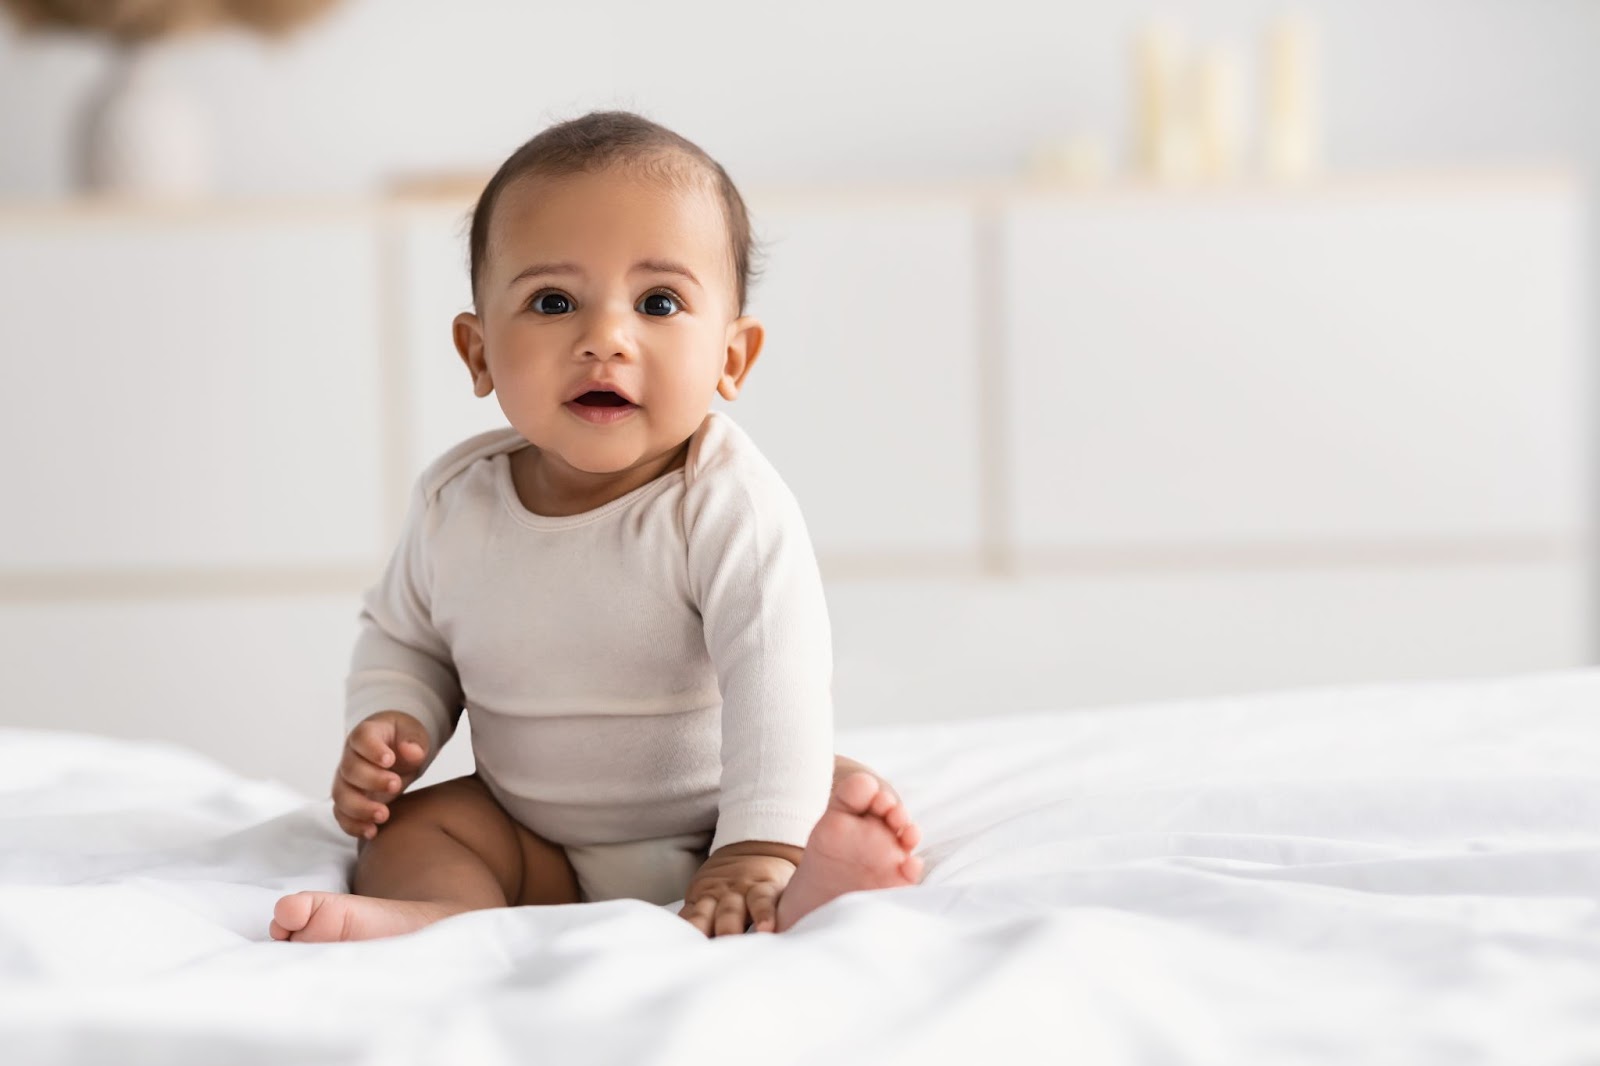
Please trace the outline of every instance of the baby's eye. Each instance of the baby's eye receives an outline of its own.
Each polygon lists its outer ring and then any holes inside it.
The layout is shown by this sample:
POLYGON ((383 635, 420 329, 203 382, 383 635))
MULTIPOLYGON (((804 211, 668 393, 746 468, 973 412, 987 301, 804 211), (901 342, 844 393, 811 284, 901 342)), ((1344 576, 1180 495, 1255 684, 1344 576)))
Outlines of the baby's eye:
POLYGON ((653 292, 645 297, 641 302, 640 306, 646 314, 658 317, 664 317, 669 316, 679 309, 677 300, 672 294, 665 292, 653 292))
POLYGON ((530 307, 540 314, 561 315, 571 310, 571 302, 565 295, 558 292, 548 291, 536 294, 530 302, 530 307))

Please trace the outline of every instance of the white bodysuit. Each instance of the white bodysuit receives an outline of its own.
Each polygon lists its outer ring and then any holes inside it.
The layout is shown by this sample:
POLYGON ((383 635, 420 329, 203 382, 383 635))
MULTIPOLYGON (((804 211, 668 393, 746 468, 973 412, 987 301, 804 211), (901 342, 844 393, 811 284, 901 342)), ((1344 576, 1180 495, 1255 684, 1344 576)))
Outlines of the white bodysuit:
POLYGON ((528 443, 511 427, 467 439, 434 462, 417 481, 402 537, 380 582, 367 592, 347 687, 346 731, 375 711, 400 710, 419 718, 431 736, 430 760, 453 732, 463 707, 470 716, 477 773, 508 813, 541 837, 562 845, 602 845, 712 831, 710 850, 749 839, 802 846, 829 801, 833 762, 831 637, 820 574, 797 500, 747 435, 722 412, 711 412, 692 437, 684 465, 592 511, 564 517, 538 516, 522 506, 511 480, 509 455, 528 443))

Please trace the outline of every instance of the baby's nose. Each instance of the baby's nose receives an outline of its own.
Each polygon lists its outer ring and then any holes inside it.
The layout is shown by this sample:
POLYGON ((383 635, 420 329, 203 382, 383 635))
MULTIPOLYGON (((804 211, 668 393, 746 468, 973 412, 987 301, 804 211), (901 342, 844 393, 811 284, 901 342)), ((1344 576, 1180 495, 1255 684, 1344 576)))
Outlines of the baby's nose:
POLYGON ((614 313, 596 313, 579 339, 579 353, 585 357, 606 360, 619 357, 630 357, 635 350, 626 318, 614 313))

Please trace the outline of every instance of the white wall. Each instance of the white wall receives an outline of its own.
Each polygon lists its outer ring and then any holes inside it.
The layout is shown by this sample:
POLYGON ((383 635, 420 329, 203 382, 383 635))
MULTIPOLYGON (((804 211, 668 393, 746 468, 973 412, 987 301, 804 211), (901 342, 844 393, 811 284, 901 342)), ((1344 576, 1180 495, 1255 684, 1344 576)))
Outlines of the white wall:
MULTIPOLYGON (((715 0, 666 5, 628 0, 555 6, 506 0, 349 0, 287 43, 267 45, 235 35, 191 39, 171 46, 170 74, 204 101, 216 129, 220 188, 237 193, 367 190, 399 171, 489 167, 547 123, 595 108, 620 106, 641 111, 702 144, 740 180, 763 183, 823 180, 952 178, 1011 173, 1038 136, 1085 128, 1123 141, 1128 93, 1127 34, 1140 19, 1168 10, 1201 41, 1235 40, 1254 61, 1263 22, 1287 6, 1270 0, 1214 0, 1166 5, 1100 0, 991 0, 985 4, 827 0, 784 6, 715 0)), ((1326 144, 1332 164, 1353 168, 1563 159, 1591 166, 1599 160, 1600 5, 1591 0, 1322 0, 1299 4, 1323 26, 1326 144)), ((94 43, 70 39, 23 39, 0 27, 0 194, 49 194, 66 189, 69 122, 104 59, 94 43)))

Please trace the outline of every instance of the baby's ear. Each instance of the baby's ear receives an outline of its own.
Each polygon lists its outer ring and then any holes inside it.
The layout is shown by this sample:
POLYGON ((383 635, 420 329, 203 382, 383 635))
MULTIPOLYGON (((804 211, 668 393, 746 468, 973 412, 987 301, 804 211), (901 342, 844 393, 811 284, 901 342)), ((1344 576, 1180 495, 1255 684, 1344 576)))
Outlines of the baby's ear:
POLYGON ((732 401, 736 398, 747 375, 759 356, 764 342, 764 326, 753 316, 744 316, 730 323, 723 372, 717 386, 717 392, 726 400, 732 401))
POLYGON ((494 389, 484 354, 483 332, 478 318, 473 312, 462 312, 455 317, 452 326, 453 338, 458 352, 472 377, 474 395, 480 398, 488 396, 494 389))

